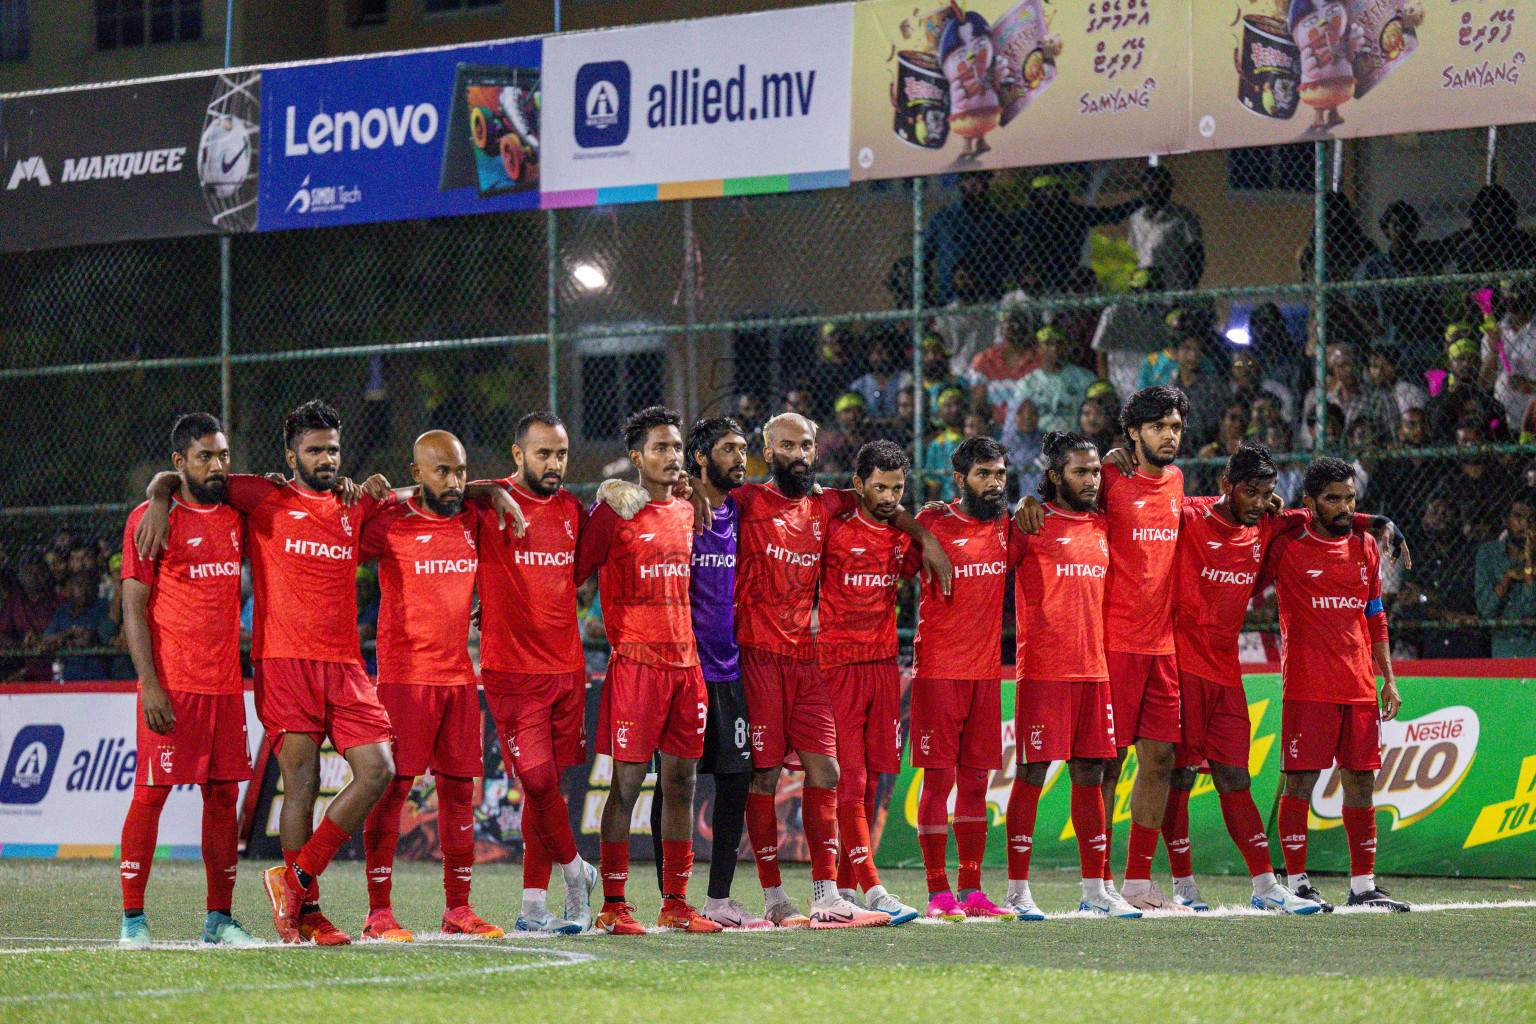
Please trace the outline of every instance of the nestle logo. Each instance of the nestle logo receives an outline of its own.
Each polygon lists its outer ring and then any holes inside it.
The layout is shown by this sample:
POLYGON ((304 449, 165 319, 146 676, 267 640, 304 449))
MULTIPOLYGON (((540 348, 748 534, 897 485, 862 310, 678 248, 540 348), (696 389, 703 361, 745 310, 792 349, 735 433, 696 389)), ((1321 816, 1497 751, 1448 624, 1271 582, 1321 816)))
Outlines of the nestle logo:
POLYGON ((19 730, 14 739, 0 781, 0 804, 36 804, 41 802, 47 794, 61 752, 64 735, 63 726, 55 725, 29 725, 19 730))
POLYGON ((584 64, 578 69, 575 81, 574 138, 580 148, 598 148, 618 146, 627 140, 630 121, 630 69, 625 61, 606 61, 584 64))

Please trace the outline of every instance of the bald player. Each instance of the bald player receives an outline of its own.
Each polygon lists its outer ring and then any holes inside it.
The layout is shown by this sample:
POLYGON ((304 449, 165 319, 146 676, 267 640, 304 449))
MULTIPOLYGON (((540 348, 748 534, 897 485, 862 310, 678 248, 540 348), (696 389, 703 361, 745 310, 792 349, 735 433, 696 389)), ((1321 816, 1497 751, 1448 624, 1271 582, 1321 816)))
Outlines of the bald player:
POLYGON ((435 780, 445 899, 443 932, 488 938, 501 937, 504 930, 477 917, 469 903, 474 847, 473 811, 474 779, 484 773, 478 686, 467 646, 478 562, 477 509, 466 504, 467 457, 456 436, 441 430, 422 434, 414 444, 411 474, 420 491, 369 520, 363 531, 361 560, 377 559, 381 594, 377 636, 377 693, 392 722, 396 776, 365 821, 364 840, 370 909, 362 936, 390 941, 411 941, 414 935, 397 921, 391 902, 392 868, 400 832, 402 810, 417 777, 430 770, 435 780))

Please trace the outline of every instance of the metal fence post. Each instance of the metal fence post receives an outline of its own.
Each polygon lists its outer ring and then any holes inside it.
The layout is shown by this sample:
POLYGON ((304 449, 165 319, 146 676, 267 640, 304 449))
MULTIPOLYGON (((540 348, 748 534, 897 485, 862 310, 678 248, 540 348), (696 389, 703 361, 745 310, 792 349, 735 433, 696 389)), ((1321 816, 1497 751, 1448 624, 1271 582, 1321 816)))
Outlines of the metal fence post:
POLYGON ((914 493, 914 508, 919 508, 926 498, 924 482, 924 406, 925 390, 922 384, 922 340, 923 336, 921 312, 925 303, 924 217, 925 213, 925 178, 919 177, 913 179, 912 213, 913 217, 913 268, 911 310, 912 365, 913 385, 913 473, 917 486, 914 493))
MULTIPOLYGON (((227 233, 220 236, 220 419, 228 436, 231 426, 232 383, 231 368, 232 300, 232 240, 227 233)), ((227 0, 223 62, 225 68, 230 67, 232 62, 232 49, 234 0, 227 0)))
POLYGON ((1327 293, 1324 288, 1326 280, 1325 226, 1329 163, 1327 145, 1323 140, 1314 142, 1314 157, 1313 288, 1312 293, 1315 352, 1315 389, 1319 399, 1315 411, 1316 420, 1313 449, 1320 452, 1326 447, 1327 413, 1328 402, 1326 389, 1327 369, 1327 293))
POLYGON ((555 210, 549 210, 546 214, 547 273, 547 364, 548 380, 547 405, 549 411, 558 413, 558 347, 557 343, 558 295, 560 264, 558 256, 558 242, 555 210))
POLYGON ((684 299, 687 329, 684 334, 686 358, 685 420, 690 424, 698 417, 698 362, 697 337, 694 328, 697 321, 697 267, 695 259, 695 241, 692 197, 683 200, 684 299))

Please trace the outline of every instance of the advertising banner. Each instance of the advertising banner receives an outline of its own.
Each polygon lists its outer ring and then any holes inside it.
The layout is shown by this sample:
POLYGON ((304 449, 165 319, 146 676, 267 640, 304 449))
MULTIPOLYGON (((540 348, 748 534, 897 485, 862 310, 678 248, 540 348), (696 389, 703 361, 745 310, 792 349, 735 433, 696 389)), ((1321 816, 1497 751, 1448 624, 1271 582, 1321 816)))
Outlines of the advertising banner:
POLYGON ((1188 0, 1098 0, 1073 4, 1043 0, 977 0, 916 6, 905 0, 874 0, 856 5, 853 36, 851 177, 857 180, 1121 157, 1180 149, 1188 105, 1188 0))
MULTIPOLYGON (((115 856, 123 821, 132 798, 137 764, 136 733, 138 714, 134 684, 118 685, 109 692, 85 692, 85 685, 73 685, 69 691, 0 694, 0 847, 0 857, 115 856)), ((166 855, 200 857, 202 800, 198 786, 175 786, 162 814, 158 840, 166 855)), ((262 735, 251 692, 246 694, 247 736, 254 743, 262 735)))
POLYGON ((260 230, 310 227, 538 208, 540 171, 540 40, 518 40, 272 68, 265 73, 264 133, 269 141, 262 151, 260 230))
MULTIPOLYGON (((1380 831, 1376 867, 1384 874, 1532 877, 1536 872, 1536 748, 1526 715, 1509 713, 1536 703, 1536 680, 1398 676, 1404 704, 1398 720, 1382 724, 1382 764, 1374 791, 1380 831)), ((1268 825, 1274 864, 1282 864, 1273 814, 1281 778, 1278 739, 1281 710, 1280 679, 1274 675, 1245 676, 1252 735, 1249 767, 1253 795, 1268 825)), ((1200 775, 1190 801, 1191 843, 1196 872, 1246 874, 1246 869, 1223 823, 1217 795, 1208 775, 1200 775)), ((1078 865, 1076 842, 1070 823, 1069 788, 1060 763, 1054 763, 1041 800, 1034 841, 1034 865, 1070 869, 1078 865)), ((1318 780, 1311 803, 1308 864, 1313 871, 1347 873, 1350 859, 1342 826, 1342 793, 1332 770, 1318 780)), ((915 821, 923 771, 908 766, 898 779, 878 860, 888 866, 920 866, 915 821)), ((1002 682, 1005 767, 989 779, 988 800, 992 823, 987 851, 988 866, 1005 864, 1004 814, 1014 775, 1013 681, 1002 682)), ((1136 765, 1133 750, 1118 786, 1113 866, 1122 866, 1136 765)))
POLYGON ((1220 148, 1480 126, 1529 120, 1536 109, 1536 80, 1525 65, 1536 52, 1536 12, 1524 5, 1474 0, 1242 0, 1235 4, 1195 3, 1189 42, 1193 55, 1190 148, 1220 148))
POLYGON ((261 71, 248 70, 25 95, 0 100, 0 251, 28 250, 124 240, 252 230, 256 221, 261 71))
POLYGON ((829 187, 847 183, 849 120, 849 62, 854 4, 847 3, 553 37, 545 40, 547 150, 543 198, 545 208, 829 187))

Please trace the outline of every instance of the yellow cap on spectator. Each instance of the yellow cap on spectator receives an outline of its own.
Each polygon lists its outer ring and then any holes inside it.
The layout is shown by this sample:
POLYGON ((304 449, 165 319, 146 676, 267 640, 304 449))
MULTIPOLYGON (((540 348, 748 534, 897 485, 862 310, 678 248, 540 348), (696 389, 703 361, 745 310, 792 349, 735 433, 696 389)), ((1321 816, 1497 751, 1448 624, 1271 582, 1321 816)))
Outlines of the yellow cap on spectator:
POLYGON ((1054 325, 1047 325, 1038 329, 1035 336, 1038 343, 1049 340, 1059 342, 1066 340, 1065 332, 1060 328, 1054 325))
POLYGON ((855 408, 863 409, 867 407, 866 399, 859 392, 846 392, 837 399, 834 408, 836 413, 855 408))
POLYGON ((1453 359, 1463 356, 1477 357, 1479 346, 1475 340, 1463 337, 1454 341, 1448 346, 1447 353, 1449 358, 1453 359))
POLYGON ((1054 186, 1060 186, 1065 187, 1068 183, 1066 179, 1059 175, 1048 174, 1035 177, 1031 182, 1031 188, 1044 188, 1054 186))

